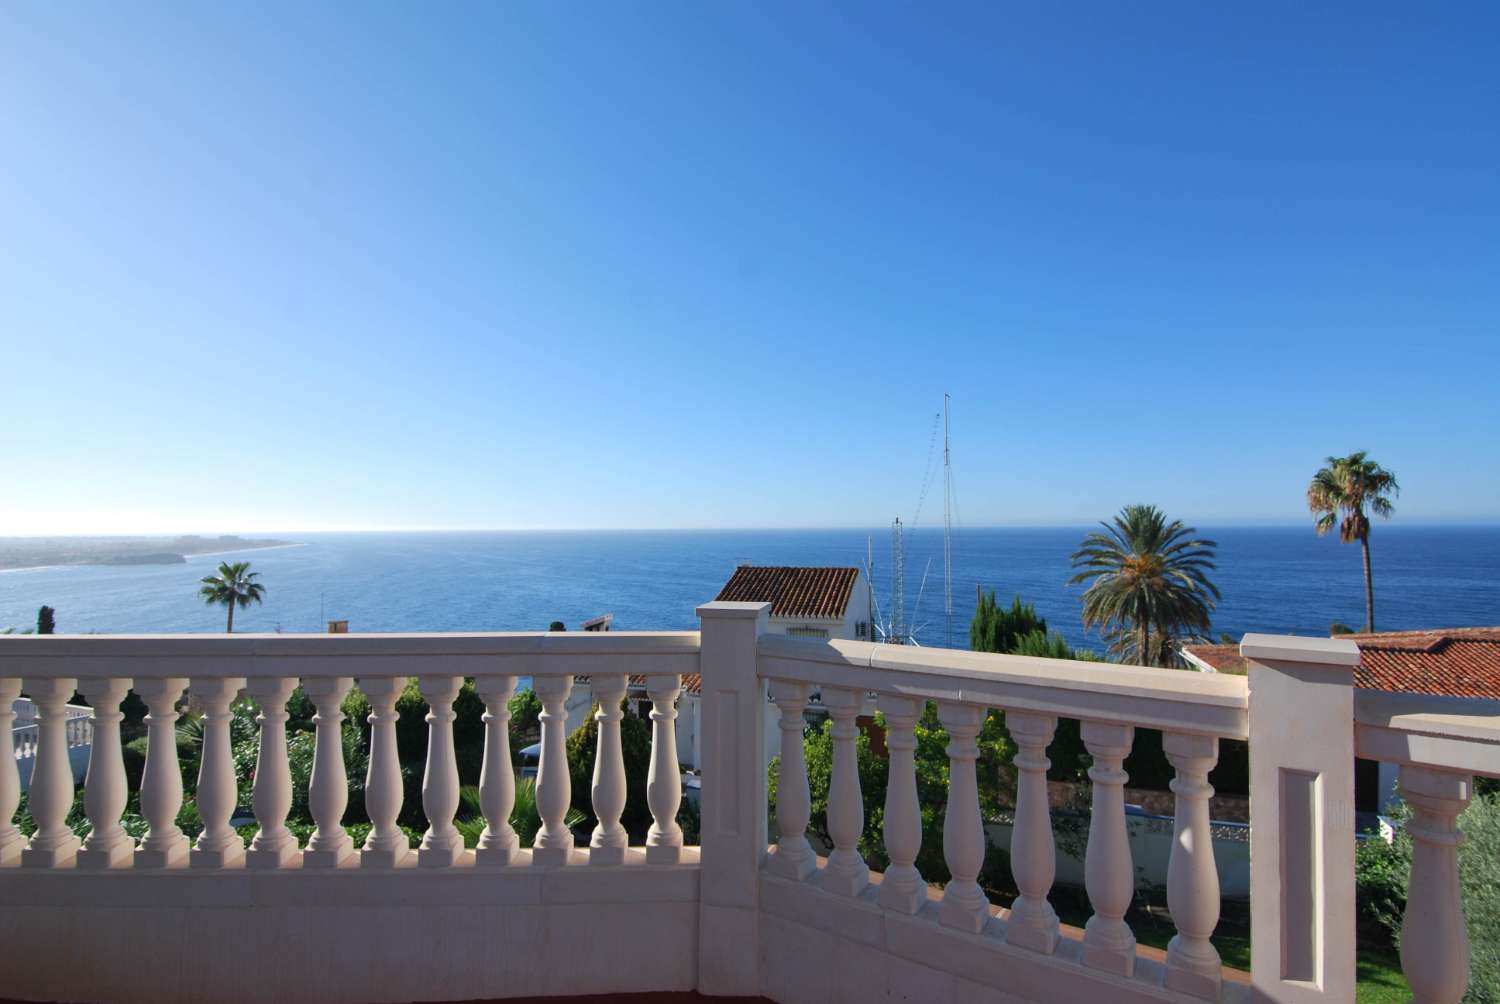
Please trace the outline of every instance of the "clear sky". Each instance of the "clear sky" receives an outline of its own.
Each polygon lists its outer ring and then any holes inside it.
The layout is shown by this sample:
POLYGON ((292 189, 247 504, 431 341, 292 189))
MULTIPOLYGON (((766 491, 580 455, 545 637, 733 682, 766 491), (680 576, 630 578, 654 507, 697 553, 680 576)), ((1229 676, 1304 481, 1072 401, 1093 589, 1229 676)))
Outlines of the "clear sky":
POLYGON ((942 393, 952 392, 955 480, 962 523, 1079 523, 1146 500, 1195 523, 1302 519, 1305 483, 1325 454, 1365 448, 1402 477, 1402 520, 1500 519, 1500 4, 908 3, 13 4, 0 7, 0 534, 403 527, 668 527, 876 525, 914 510, 942 393))

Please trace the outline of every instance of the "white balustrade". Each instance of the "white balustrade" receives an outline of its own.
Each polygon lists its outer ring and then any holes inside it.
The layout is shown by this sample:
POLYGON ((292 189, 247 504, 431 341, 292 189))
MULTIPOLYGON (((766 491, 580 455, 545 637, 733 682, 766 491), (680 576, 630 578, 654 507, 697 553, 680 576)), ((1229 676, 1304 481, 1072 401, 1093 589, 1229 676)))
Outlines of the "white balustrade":
POLYGON ((423 809, 430 823, 418 850, 418 864, 423 867, 451 867, 458 863, 465 849, 463 839, 453 822, 459 805, 459 779, 454 746, 453 723, 456 717, 453 706, 463 683, 463 677, 424 677, 419 678, 419 687, 430 708, 426 717, 429 727, 426 762, 422 792, 423 809))
POLYGON ((486 824, 475 850, 476 865, 506 866, 514 861, 519 849, 519 839, 510 822, 515 800, 515 776, 511 760, 508 726, 511 716, 508 703, 516 688, 516 677, 508 675, 476 676, 476 691, 487 707, 483 717, 485 737, 480 783, 480 801, 486 824))
POLYGON ((1081 736, 1093 762, 1087 773, 1092 783, 1092 802, 1085 865, 1085 882, 1093 913, 1086 925, 1081 954, 1084 965, 1129 977, 1133 974, 1136 955, 1136 939, 1124 919, 1134 893, 1134 874, 1124 803, 1124 786, 1128 778, 1122 763, 1131 751, 1134 730, 1131 726, 1097 721, 1081 722, 1081 736))
POLYGON ((590 840, 589 863, 596 865, 622 864, 629 836, 620 822, 626 803, 626 779, 621 741, 620 723, 623 715, 621 705, 627 691, 628 677, 624 674, 596 674, 591 679, 592 696, 596 704, 597 741, 592 788, 592 807, 598 821, 590 840))
POLYGON ((360 867, 395 869, 406 863, 412 854, 408 838, 397 822, 404 800, 403 782, 397 746, 396 725, 399 715, 395 706, 405 686, 405 677, 375 677, 359 679, 359 687, 372 708, 367 720, 371 728, 365 792, 366 811, 372 826, 360 851, 360 867))
POLYGON ((1011 853, 1011 869, 1019 894, 1012 906, 1005 935, 1008 943, 1049 954, 1055 949, 1059 934, 1059 921, 1047 898, 1055 877, 1056 852, 1051 820, 1046 775, 1050 762, 1045 753, 1056 729, 1056 719, 1050 716, 1030 713, 1007 712, 1006 725, 1018 748, 1014 761, 1017 771, 1017 794, 1011 853))
POLYGON ((883 835, 887 854, 891 862, 884 874, 879 893, 879 902, 885 908, 907 914, 916 914, 927 900, 927 884, 914 864, 921 847, 922 823, 916 783, 914 753, 916 744, 914 728, 924 708, 924 702, 915 698, 881 695, 877 702, 887 722, 888 778, 883 825, 883 835))
POLYGON ((140 795, 141 811, 148 824, 148 829, 135 854, 135 867, 161 869, 182 867, 188 864, 189 841, 175 821, 183 802, 183 788, 176 744, 175 724, 179 717, 176 705, 188 684, 187 678, 159 678, 136 681, 134 688, 147 707, 148 744, 140 795))
POLYGON ((121 818, 128 801, 127 780, 123 762, 120 729, 124 716, 119 709, 131 686, 131 680, 120 678, 85 678, 79 680, 79 690, 95 710, 95 724, 85 782, 85 809, 91 828, 77 855, 76 862, 79 869, 109 869, 131 867, 134 857, 134 843, 121 825, 121 818))
POLYGON ((779 836, 775 854, 769 859, 771 869, 778 874, 800 881, 809 877, 816 869, 816 857, 805 834, 810 818, 810 800, 804 750, 804 713, 807 706, 810 689, 807 684, 773 679, 770 684, 770 697, 779 710, 780 761, 777 790, 776 817, 779 836))
POLYGON ((1204 735, 1169 732, 1164 735, 1163 749, 1176 774, 1170 785, 1175 797, 1174 841, 1169 861, 1167 889, 1168 907, 1178 932, 1169 943, 1166 962, 1165 987, 1210 1000, 1218 1000, 1222 980, 1221 959, 1210 940, 1218 921, 1220 909, 1219 886, 1212 841, 1209 801, 1214 792, 1206 777, 1217 761, 1218 738, 1204 735))
POLYGON ((859 851, 859 842, 864 826, 863 802, 861 797, 856 740, 860 731, 855 720, 864 702, 864 692, 856 689, 824 687, 821 697, 832 718, 831 735, 833 747, 827 815, 829 832, 835 846, 820 877, 822 888, 850 897, 859 895, 869 883, 869 870, 859 851))
POLYGON ((341 823, 347 806, 348 789, 343 750, 342 723, 345 717, 340 705, 352 686, 352 677, 326 677, 305 679, 302 688, 314 705, 315 744, 314 759, 309 786, 309 808, 316 826, 303 853, 303 868, 338 868, 354 855, 353 841, 341 823))
POLYGON ((16 750, 12 746, 13 731, 12 724, 15 719, 14 705, 21 688, 21 679, 0 679, 0 868, 19 865, 25 839, 13 821, 20 803, 20 784, 16 750))
POLYGON ((976 880, 983 866, 986 840, 979 809, 976 768, 977 752, 976 738, 987 710, 980 706, 943 701, 938 704, 939 719, 951 737, 947 752, 950 764, 947 808, 943 824, 944 855, 951 877, 944 889, 939 915, 940 924, 974 933, 981 931, 990 919, 989 901, 976 880))
POLYGON ((254 869, 277 869, 290 867, 299 857, 298 841, 285 824, 292 802, 292 787, 286 742, 285 726, 289 716, 285 707, 297 684, 296 678, 256 677, 249 680, 246 689, 260 708, 258 746, 251 804, 259 827, 246 854, 247 867, 254 869))
POLYGON ((1457 850, 1463 839, 1456 822, 1470 798, 1472 779, 1466 775, 1403 764, 1399 769, 1399 791, 1414 813, 1405 826, 1413 841, 1406 910, 1401 928, 1400 951, 1401 965, 1416 1004, 1456 1004, 1464 997, 1469 977, 1469 943, 1459 881, 1457 850))
POLYGON ((571 803, 571 782, 566 755, 566 703, 573 685, 572 676, 537 677, 533 687, 543 706, 539 718, 541 729, 541 753, 536 784, 536 803, 541 825, 533 843, 532 862, 534 866, 551 867, 566 864, 574 849, 574 837, 564 821, 571 803))
POLYGON ((66 735, 67 723, 65 706, 76 685, 75 679, 51 678, 26 681, 26 688, 37 705, 39 736, 33 770, 28 790, 29 806, 37 827, 22 855, 23 867, 54 868, 73 865, 80 841, 65 822, 74 800, 74 783, 66 735))
POLYGON ((681 767, 676 752, 676 702, 681 691, 681 675, 649 675, 646 680, 647 693, 652 702, 652 751, 647 784, 648 805, 654 819, 647 836, 646 859, 648 864, 675 864, 681 860, 683 833, 676 819, 682 796, 681 767))
POLYGON ((243 866, 245 851, 243 840, 229 824, 237 799, 237 785, 231 747, 230 723, 233 717, 230 706, 246 683, 245 678, 221 678, 192 679, 189 691, 205 705, 200 770, 195 800, 204 828, 190 855, 190 866, 197 868, 237 868, 243 866))

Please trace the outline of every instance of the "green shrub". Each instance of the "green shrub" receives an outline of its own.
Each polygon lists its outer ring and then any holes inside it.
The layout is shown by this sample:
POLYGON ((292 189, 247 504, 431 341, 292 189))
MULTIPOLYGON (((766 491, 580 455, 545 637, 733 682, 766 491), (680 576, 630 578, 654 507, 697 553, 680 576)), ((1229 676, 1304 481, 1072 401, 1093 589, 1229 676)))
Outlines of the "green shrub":
MULTIPOLYGON (((644 719, 626 711, 620 722, 621 744, 626 780, 626 802, 621 821, 627 832, 636 840, 642 840, 653 822, 647 798, 647 786, 651 757, 651 724, 644 719)), ((598 724, 594 717, 595 705, 584 725, 567 738, 566 747, 571 786, 572 806, 590 823, 596 821, 592 808, 592 778, 597 748, 598 724)))

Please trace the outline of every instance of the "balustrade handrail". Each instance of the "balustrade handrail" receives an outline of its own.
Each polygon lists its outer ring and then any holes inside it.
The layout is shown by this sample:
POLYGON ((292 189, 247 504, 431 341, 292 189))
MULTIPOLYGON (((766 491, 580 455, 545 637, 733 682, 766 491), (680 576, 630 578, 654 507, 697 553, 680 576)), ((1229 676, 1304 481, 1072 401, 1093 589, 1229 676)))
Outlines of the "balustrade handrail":
POLYGON ((1248 734, 1249 689, 1243 677, 1144 667, 838 640, 821 642, 763 634, 758 643, 760 675, 767 678, 848 687, 920 699, 940 700, 1243 740, 1248 734))
POLYGON ((1382 762, 1420 766, 1500 777, 1500 701, 1357 689, 1354 696, 1354 714, 1358 755, 1382 762))

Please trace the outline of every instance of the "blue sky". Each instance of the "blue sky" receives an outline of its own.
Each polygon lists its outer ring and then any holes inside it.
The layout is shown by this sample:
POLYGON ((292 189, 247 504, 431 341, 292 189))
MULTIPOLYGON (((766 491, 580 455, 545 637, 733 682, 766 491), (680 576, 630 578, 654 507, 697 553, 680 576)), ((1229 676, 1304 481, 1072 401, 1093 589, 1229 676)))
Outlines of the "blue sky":
POLYGON ((1196 523, 1303 520, 1302 489, 1323 455, 1365 447, 1402 477, 1402 520, 1500 519, 1500 115, 1500 7, 1488 4, 1163 4, 772 4, 120 5, 5 4, 0 10, 0 405, 0 533, 400 527, 657 527, 876 525, 914 509, 941 395, 951 391, 958 512, 963 523, 1079 523, 1146 500, 1196 523))

